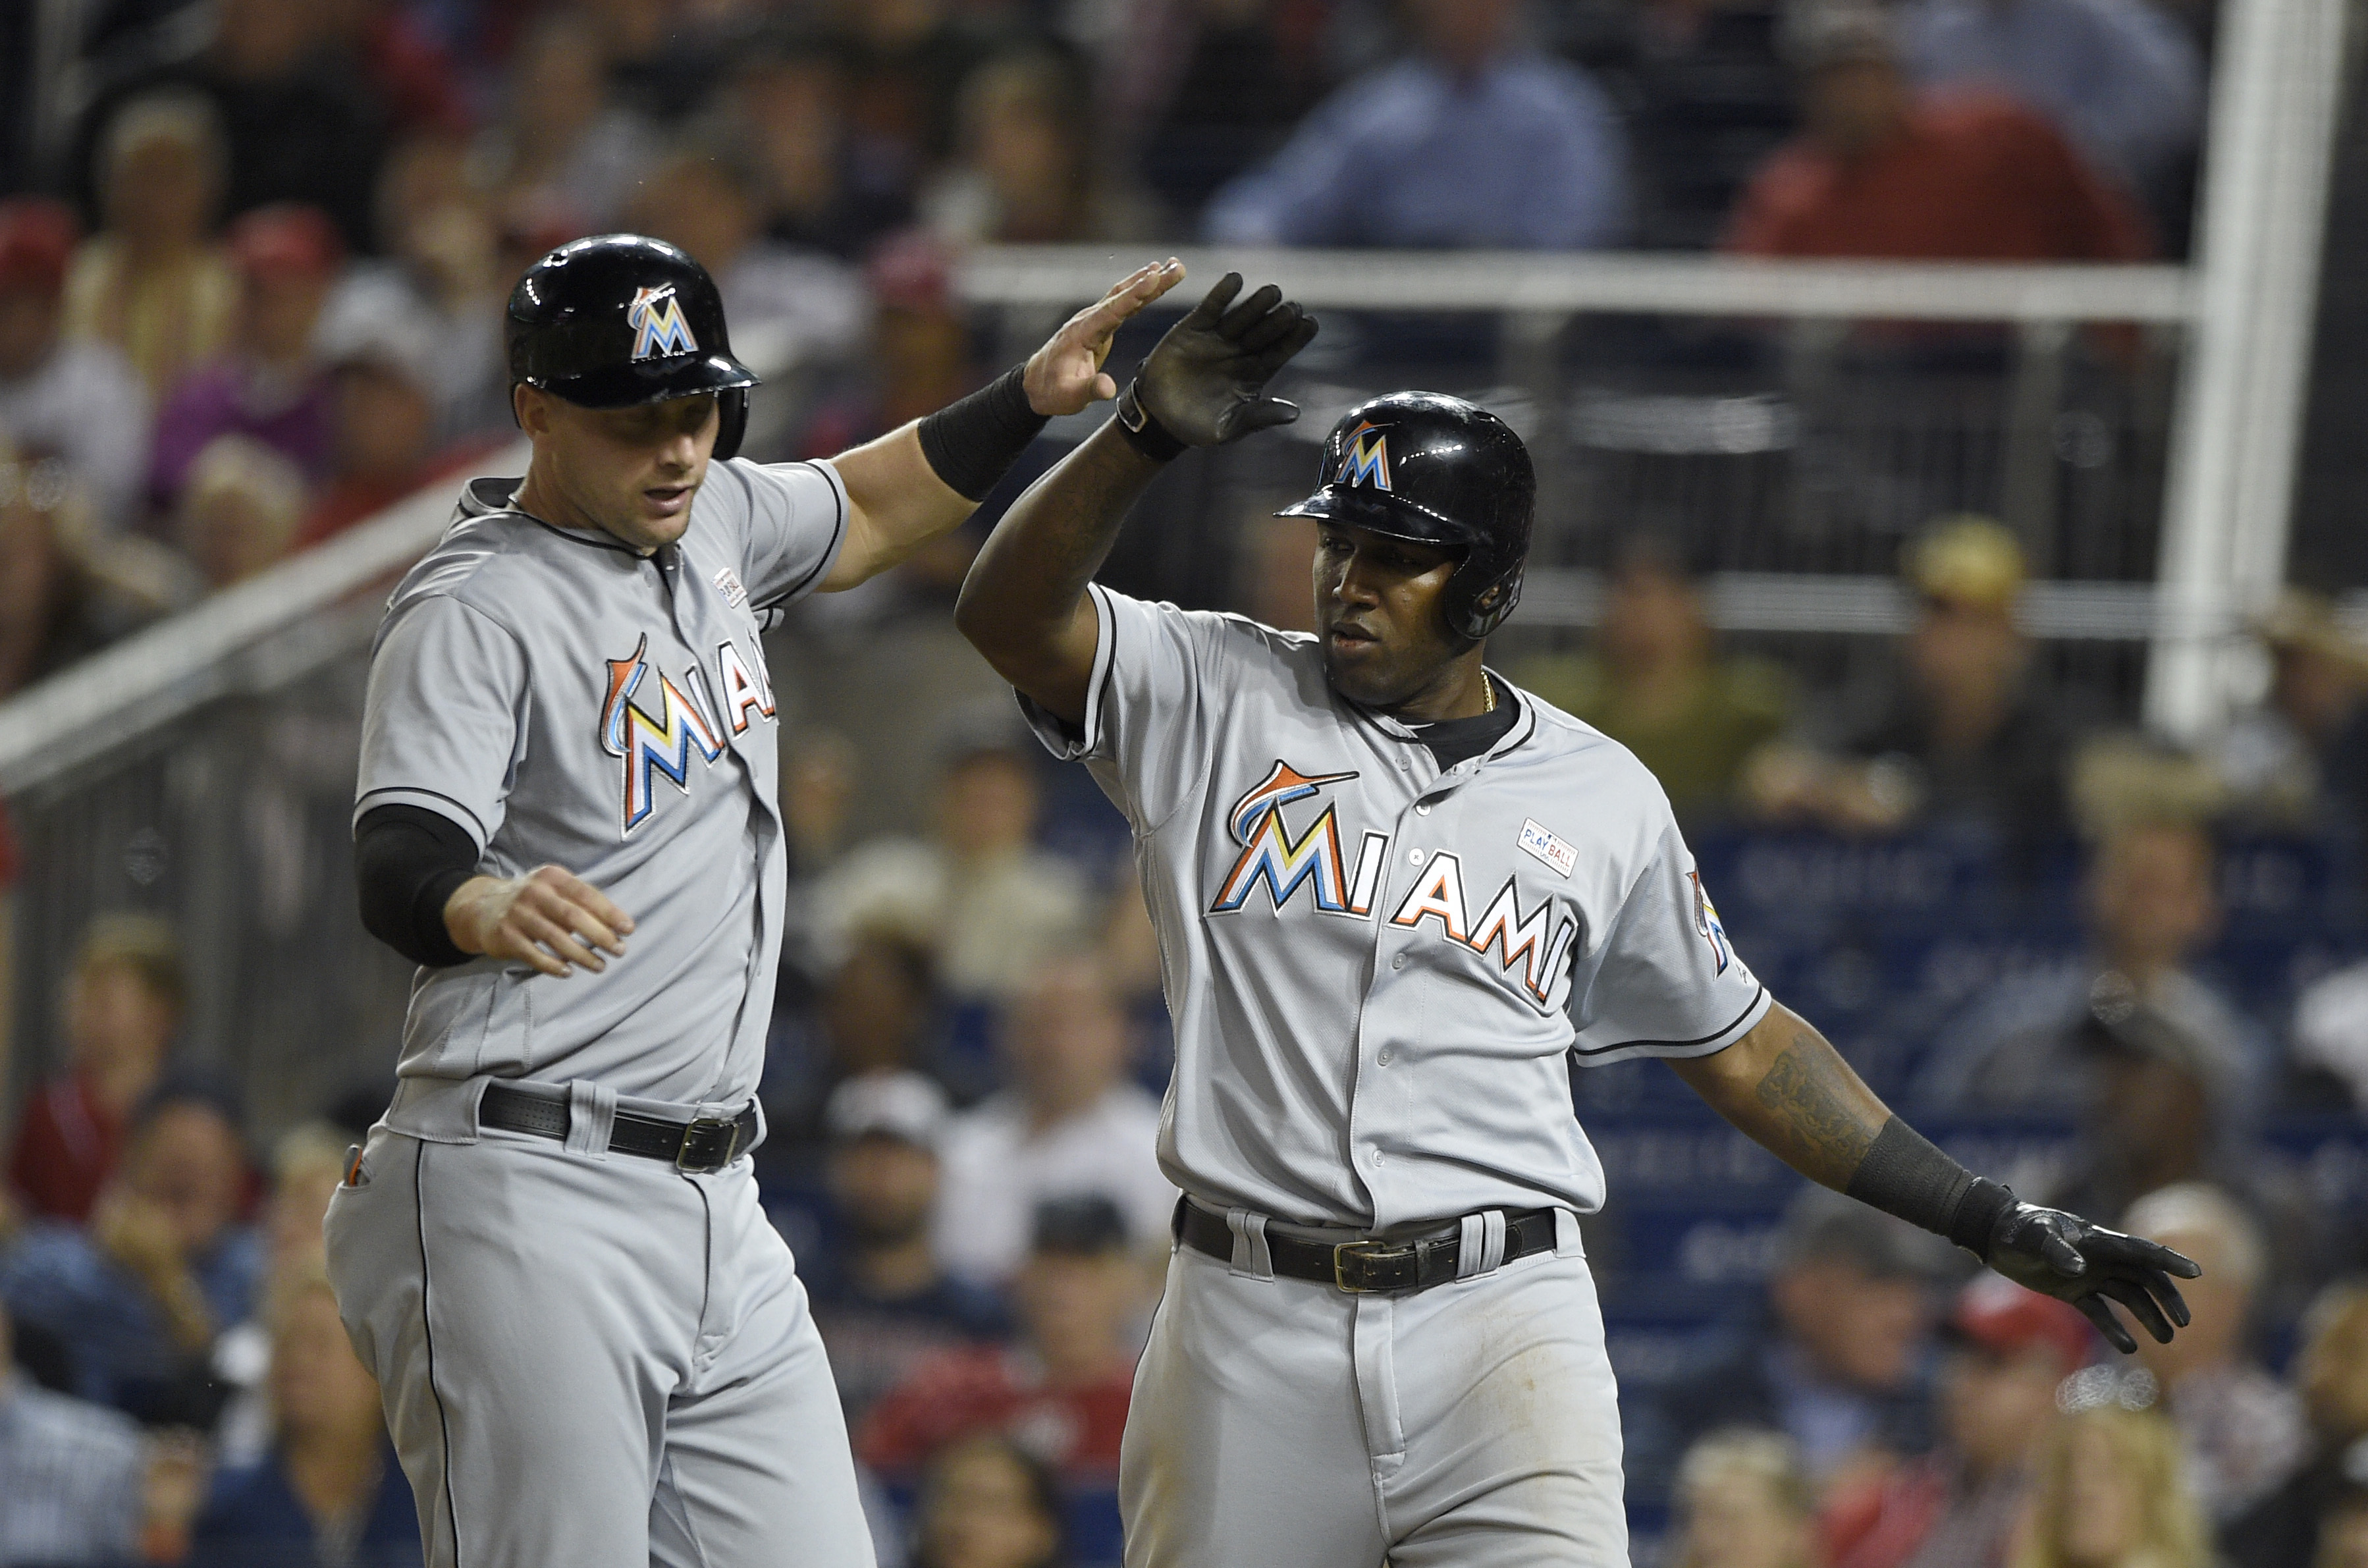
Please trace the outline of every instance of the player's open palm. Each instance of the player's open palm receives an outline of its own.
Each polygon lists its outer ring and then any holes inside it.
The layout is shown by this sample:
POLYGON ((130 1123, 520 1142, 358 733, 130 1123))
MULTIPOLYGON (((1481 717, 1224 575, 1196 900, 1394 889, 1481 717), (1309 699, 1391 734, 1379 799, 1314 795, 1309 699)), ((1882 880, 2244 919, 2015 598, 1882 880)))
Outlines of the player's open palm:
POLYGON ((1269 283, 1235 303, 1244 283, 1239 273, 1228 273, 1156 347, 1138 372, 1137 393, 1146 412, 1177 439, 1192 446, 1213 446, 1297 419, 1299 411, 1291 402, 1262 396, 1268 381, 1316 335, 1317 322, 1269 283))
POLYGON ((622 958, 622 937, 633 928, 632 918, 594 887, 561 868, 547 864, 515 879, 474 878, 456 890, 446 905, 445 923, 453 940, 464 952, 526 962, 546 975, 564 978, 578 967, 598 973, 607 968, 601 954, 622 958))
POLYGON ((2028 1289, 2066 1301, 2080 1310, 2116 1347, 2125 1353, 2135 1350, 2135 1340, 2107 1306, 2108 1300, 2118 1303, 2159 1343, 2169 1343, 2176 1326, 2186 1327, 2190 1312, 2171 1278, 2199 1278, 2201 1267, 2176 1251, 2146 1240, 2100 1227, 2063 1210, 2018 1202, 1998 1218, 1985 1258, 1989 1267, 2028 1289))
POLYGON ((1171 258, 1166 262, 1148 264, 1117 282, 1099 301, 1074 315, 1028 360, 1022 381, 1032 410, 1039 415, 1056 416, 1079 413, 1094 401, 1116 397, 1116 381, 1102 369, 1120 326, 1184 278, 1182 263, 1171 258))

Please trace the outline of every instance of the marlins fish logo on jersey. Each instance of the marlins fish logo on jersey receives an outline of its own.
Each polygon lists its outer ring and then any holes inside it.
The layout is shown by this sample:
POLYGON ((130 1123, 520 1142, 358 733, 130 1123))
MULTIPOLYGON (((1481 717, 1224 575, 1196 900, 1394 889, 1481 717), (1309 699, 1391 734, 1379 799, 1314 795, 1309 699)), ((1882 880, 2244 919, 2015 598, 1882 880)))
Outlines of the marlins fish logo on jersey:
MULTIPOLYGON (((711 765, 725 749, 717 728, 701 704, 661 672, 656 672, 655 714, 634 699, 653 672, 645 658, 649 639, 644 632, 630 659, 607 661, 609 685, 599 724, 603 750, 624 760, 622 829, 628 835, 649 817, 654 805, 655 776, 662 775, 686 795, 689 790, 689 765, 693 753, 711 765)), ((693 689, 704 688, 703 675, 694 667, 689 679, 693 689)))
POLYGON ((1357 917, 1369 915, 1389 836, 1376 833, 1365 834, 1353 886, 1345 870, 1334 806, 1329 806, 1294 840, 1281 813, 1285 805, 1313 797, 1327 786, 1359 777, 1354 771, 1309 776, 1278 759, 1268 775, 1237 801, 1227 814, 1228 830, 1243 850, 1220 887, 1210 914, 1232 914, 1243 909, 1260 882, 1266 885, 1273 908, 1279 913, 1304 884, 1320 912, 1357 917))
POLYGON ((1385 434, 1370 423, 1361 423, 1348 437, 1335 483, 1342 485, 1367 484, 1383 491, 1393 490, 1385 434))
POLYGON ((1716 910, 1709 899, 1699 872, 1688 872, 1692 887, 1694 921, 1698 933, 1711 945, 1715 961, 1715 974, 1723 974, 1732 958, 1731 945, 1716 910))
POLYGON ((638 288, 628 310, 628 324, 637 331, 631 359, 639 361, 666 355, 697 353, 700 347, 683 315, 672 284, 638 288))

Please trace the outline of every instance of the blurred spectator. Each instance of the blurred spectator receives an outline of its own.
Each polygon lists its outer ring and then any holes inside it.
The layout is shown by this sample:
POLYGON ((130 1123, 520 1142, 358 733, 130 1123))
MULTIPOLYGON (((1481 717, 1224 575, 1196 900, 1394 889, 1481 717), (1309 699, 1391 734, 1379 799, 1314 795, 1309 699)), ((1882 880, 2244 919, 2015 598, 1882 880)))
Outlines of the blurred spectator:
POLYGON ((943 767, 937 794, 935 833, 931 841, 898 837, 874 841, 853 851, 830 876, 824 906, 835 912, 840 930, 894 929, 924 942, 933 950, 941 984, 960 999, 1007 999, 1045 959, 1071 949, 1084 931, 1087 900, 1083 879, 1074 867, 1032 846, 1041 799, 1036 759, 997 737, 957 734, 943 767))
POLYGON ((982 1346, 947 1352, 923 1362, 906 1382, 876 1403, 856 1437, 857 1456, 887 1477, 910 1476, 944 1444, 981 1432, 999 1432, 1022 1444, 1070 1484, 1106 1487, 1114 1482, 1138 1346, 1133 1332, 1145 1281, 1121 1210, 1105 1197, 1090 1196, 1051 1200, 1037 1207, 1028 1259, 1014 1285, 1022 1338, 1010 1348, 982 1346))
POLYGON ((2292 1024, 2291 1064, 2298 1078, 2289 1093, 2303 1104, 2368 1108, 2368 962, 2354 962, 2305 986, 2295 1002, 2292 1024))
POLYGON ((2368 1568, 2368 1483, 2352 1486, 2327 1505, 2318 1517, 2319 1549, 2313 1568, 2368 1568))
POLYGON ((350 248, 364 248, 369 241, 369 202, 385 137, 385 108, 354 54, 339 47, 338 27, 351 8, 315 0, 217 0, 211 36, 194 55, 139 73, 97 98, 84 121, 85 169, 93 167, 86 153, 123 102, 168 86, 196 90, 212 102, 226 150, 225 210, 233 216, 271 203, 301 203, 326 211, 350 248))
POLYGON ((2012 261, 2135 261, 2152 254, 2145 219, 2126 194, 2097 176, 2050 122, 2009 99, 1975 94, 1918 96, 1900 63, 1888 17, 1874 0, 1793 0, 1786 26, 1803 80, 1804 132, 1769 158, 1746 191, 1725 237, 1728 249, 1753 255, 2012 261))
POLYGON ((989 242, 1033 244, 1137 239, 1150 232, 1147 218, 1096 176, 1090 92, 1072 61, 1042 49, 1002 54, 973 70, 962 86, 955 157, 920 198, 921 221, 945 243, 961 245, 989 242))
POLYGON ((567 10, 547 13, 522 40, 512 64, 504 118, 482 135, 477 154, 485 179, 507 203, 529 196, 556 200, 573 213, 586 233, 611 228, 633 183, 654 153, 654 132, 642 117, 612 101, 599 35, 583 17, 567 10))
POLYGON ((2362 780, 2368 726, 2368 648, 2344 631, 2333 602, 2322 595, 2289 587, 2254 630, 2271 665, 2270 688, 2261 702, 2233 714, 2214 750, 2214 769, 2242 816, 2271 826, 2308 830, 2333 820, 2358 824, 2368 788, 2362 780))
POLYGON ((237 1131, 220 1099, 204 1090, 167 1085, 151 1098, 127 1141, 122 1169, 100 1194, 86 1232, 54 1221, 30 1227, 0 1261, 0 1295, 16 1317, 53 1333, 72 1349, 77 1392, 155 1423, 207 1426, 218 1412, 209 1368, 216 1336, 248 1314, 255 1301, 263 1256, 258 1236, 237 1221, 245 1193, 246 1172, 237 1131))
POLYGON ((509 429, 511 419, 501 320, 515 273, 504 273, 493 216, 469 175, 466 144, 458 137, 440 133, 412 138, 396 147, 386 161, 376 197, 376 226, 383 258, 359 264, 343 277, 325 304, 316 334, 324 344, 350 343, 386 332, 427 338, 434 349, 427 358, 438 440, 509 429))
POLYGON ((852 132, 862 147, 861 157, 898 187, 908 191, 952 151, 956 112, 964 78, 993 50, 992 22, 958 16, 950 0, 829 0, 830 19, 843 33, 848 76, 847 104, 852 132))
POLYGON ((1132 148, 1144 178, 1169 211, 1188 224, 1221 186, 1277 152, 1311 100, 1317 72, 1315 28, 1309 25, 1315 7, 1269 0, 1171 0, 1127 6, 1128 33, 1108 56, 1105 127, 1132 148))
POLYGON ((1677 1527, 1665 1558, 1669 1568, 1821 1568, 1815 1527, 1813 1490, 1790 1440, 1773 1432, 1740 1428, 1715 1432, 1692 1445, 1679 1464, 1672 1496, 1677 1527))
POLYGON ((851 1426, 859 1426, 875 1400, 905 1381, 923 1359, 940 1351, 1005 1337, 1008 1328, 1001 1304, 989 1291, 945 1273, 930 1244, 930 1221, 941 1188, 939 1149, 950 1113, 942 1090, 917 1073, 901 1072, 849 1079, 832 1094, 826 1119, 831 1142, 827 1177, 836 1221, 837 1245, 800 1259, 800 1268, 851 1426))
POLYGON ((926 1040, 939 1003, 930 955, 922 945, 894 931, 871 929, 852 935, 834 931, 832 949, 843 954, 822 985, 810 1012, 786 1010, 777 1026, 783 1036, 773 1043, 764 1090, 771 1142, 779 1142, 782 1154, 797 1144, 811 1148, 827 1138, 826 1111, 830 1096, 849 1080, 886 1078, 926 1064, 926 1040))
POLYGON ((912 1568, 1058 1568, 1064 1563, 1062 1505, 1057 1480, 1047 1466, 1010 1438, 981 1435, 949 1445, 932 1460, 920 1485, 912 1568))
MULTIPOLYGON (((2217 851, 2207 831, 2190 821, 2138 821, 2112 829, 2092 852, 2082 906, 2088 924, 2087 952, 2077 964, 2044 968, 2002 979, 1940 1032, 1918 1089, 1928 1102, 1942 1107, 2039 1108, 2093 1106, 2151 1082, 2169 1091, 2165 1072, 2186 1073, 2204 1099, 2193 1111, 2222 1132, 2243 1128, 2260 1108, 2260 1088, 2273 1046, 2230 999, 2190 967, 2218 933, 2217 851)), ((2194 1135, 2193 1157, 2212 1158, 2214 1140, 2203 1128, 2164 1121, 2154 1128, 2153 1146, 2164 1149, 2181 1132, 2194 1135)), ((2194 1173, 2169 1169, 2144 1186, 2117 1195, 2116 1209, 2149 1187, 2194 1173)))
POLYGON ((1626 229, 1625 143, 1618 119, 1598 86, 1576 68, 1553 60, 1520 40, 1519 0, 1412 0, 1417 51, 1406 58, 1340 90, 1314 109, 1272 163, 1229 184, 1214 197, 1206 222, 1211 238, 1225 244, 1587 249, 1616 244, 1626 229))
POLYGON ((109 1564, 131 1561, 141 1542, 146 1449, 137 1425, 122 1414, 44 1389, 16 1369, 11 1321, 5 1302, 0 1302, 0 1563, 50 1565, 109 1564))
POLYGON ((973 391, 979 379, 973 360, 970 324, 951 290, 951 258, 942 244, 922 232, 909 231, 882 244, 871 256, 864 274, 872 312, 862 384, 824 404, 814 415, 800 445, 809 457, 828 457, 928 415, 973 391))
POLYGON ((38 197, 0 201, 0 427, 20 453, 58 456, 89 491, 106 527, 119 529, 131 519, 147 456, 148 413, 146 394, 129 364, 110 345, 63 335, 66 270, 77 240, 75 222, 64 205, 38 197))
POLYGON ((318 1265, 299 1268, 275 1281, 269 1388, 275 1434, 269 1454, 252 1465, 224 1468, 214 1479, 209 1499, 192 1531, 191 1568, 416 1568, 423 1557, 415 1499, 386 1436, 379 1388, 350 1348, 325 1273, 318 1265))
POLYGON ((846 65, 837 49, 814 39, 790 39, 761 48, 737 69, 729 91, 727 110, 757 175, 762 220, 771 238, 856 261, 880 236, 907 220, 910 203, 902 184, 906 173, 849 131, 846 65))
POLYGON ((153 540, 128 534, 108 534, 99 527, 85 494, 56 458, 14 461, 5 433, 0 433, 0 695, 9 694, 58 671, 176 604, 184 584, 183 567, 175 553, 153 540))
POLYGON ((188 983, 180 945, 169 926, 150 916, 118 915, 97 919, 82 937, 60 998, 66 1052, 64 1070, 27 1097, 11 1142, 10 1182, 34 1215, 75 1223, 87 1221, 100 1191, 118 1169, 133 1111, 156 1085, 187 1005, 188 983))
POLYGON ((1606 80, 1625 108, 1635 182, 1635 247, 1648 251, 1714 248, 1744 187, 1760 164, 1793 134, 1797 125, 1794 84, 1779 45, 1782 6, 1777 0, 1649 0, 1620 10, 1629 41, 1622 59, 1607 64, 1606 80))
POLYGON ((2234 1517, 2284 1483, 2304 1460, 2306 1437, 2303 1402, 2260 1366, 2249 1349, 2253 1313, 2269 1262, 2261 1229, 2226 1192, 2203 1183, 2181 1183, 2148 1193, 2129 1209, 2121 1228, 2180 1251, 2203 1266, 2203 1277, 2180 1286, 2194 1320, 2166 1346, 2141 1334, 2137 1358, 2153 1372, 2185 1443, 2191 1488, 2207 1517, 2217 1524, 2234 1517))
POLYGON ((2183 1481, 2178 1430, 2167 1418, 2150 1410, 2135 1411, 2109 1403, 2074 1409, 2054 1426, 2040 1449, 2030 1521, 2009 1561, 2012 1568, 2210 1568, 2212 1557, 2203 1518, 2183 1481))
POLYGON ((2055 1415, 2057 1385, 2088 1359, 2093 1341, 2090 1325, 2076 1309, 1985 1272, 1962 1290, 1945 1330, 1939 1396, 1940 1444, 1933 1452, 1829 1501, 1823 1517, 1832 1568, 1998 1568, 2004 1562, 2028 1500, 2031 1462, 2055 1415))
MULTIPOLYGON (((348 1136, 331 1123, 311 1120, 290 1129, 273 1144, 270 1189, 262 1211, 261 1234, 266 1252, 265 1277, 275 1283, 324 1268, 324 1223, 331 1197, 347 1169, 348 1136)), ((233 1326, 217 1338, 213 1355, 214 1375, 232 1393, 213 1433, 216 1461, 224 1469, 253 1464, 264 1458, 273 1432, 268 1381, 272 1363, 272 1328, 266 1312, 233 1326)))
MULTIPOLYGON (((298 550, 335 536, 430 483, 472 463, 499 443, 482 436, 447 442, 437 439, 437 366, 439 347, 431 326, 415 318, 387 317, 328 340, 322 355, 333 370, 336 392, 335 460, 327 485, 305 513, 292 540, 298 550)), ((193 480, 184 511, 194 506, 199 483, 193 480)))
POLYGON ((734 352, 767 377, 772 401, 783 399, 780 379, 802 367, 850 356, 862 339, 869 306, 856 272, 832 257, 765 238, 757 176, 735 148, 691 143, 653 162, 634 189, 622 217, 625 228, 667 240, 695 256, 715 278, 726 307, 734 352))
POLYGON ((219 436, 246 435, 283 454, 314 482, 326 476, 335 446, 334 390, 314 352, 315 327, 345 259, 336 233, 319 210, 280 206, 249 213, 233 226, 227 242, 240 281, 237 329, 227 353, 187 377, 158 414, 149 482, 152 503, 169 514, 199 453, 219 436))
MULTIPOLYGON (((2305 1316, 2292 1374, 2305 1403, 2312 1442, 2304 1465, 2283 1486, 2220 1530, 2222 1555, 2237 1568, 2328 1568, 2321 1519, 2349 1502, 2356 1513, 2358 1491, 2368 1484, 2368 1286, 2355 1279, 2325 1290, 2305 1316)), ((2358 1568, 2357 1559, 2339 1559, 2342 1568, 2358 1568)))
POLYGON ((841 733, 820 725, 784 726, 782 734, 779 801, 788 844, 789 872, 780 983, 776 991, 775 1016, 805 1004, 827 978, 835 954, 826 912, 821 903, 823 879, 849 846, 848 817, 859 762, 852 743, 841 733))
POLYGON ((1779 1234, 1766 1293, 1770 1322, 1668 1386, 1644 1416, 1647 1469, 1721 1427, 1746 1426, 1781 1431, 1794 1442, 1810 1474, 1822 1485, 1925 1449, 1929 1433, 1936 1250, 1930 1238, 1896 1220, 1821 1188, 1810 1187, 1793 1201, 1779 1234))
POLYGON ((1030 1214, 1049 1199, 1097 1193, 1117 1204, 1132 1233, 1147 1242, 1165 1235, 1178 1196, 1157 1165, 1159 1104, 1126 1076, 1133 1047, 1124 1013, 1098 963, 1070 957, 1037 968, 1008 1012, 1002 1037, 1013 1085, 957 1119, 942 1143, 945 1175, 934 1228, 939 1256, 956 1273, 996 1282, 1008 1278, 1023 1260, 1030 1214))
POLYGON ((126 102, 108 124, 98 148, 94 180, 103 228, 78 249, 67 278, 65 313, 67 335, 108 344, 125 356, 143 382, 151 406, 164 399, 186 373, 221 350, 231 332, 235 301, 235 277, 211 233, 227 171, 222 128, 210 98, 187 89, 167 89, 126 102))
POLYGON ((2203 67, 2195 43, 2169 16, 2148 0, 1907 0, 1897 15, 1901 53, 1910 75, 1921 87, 1986 87, 2006 94, 2051 119, 2094 169, 2143 198, 2160 199, 2195 149, 2202 128, 2203 67))
POLYGON ((1782 669, 1758 658, 1718 659, 1699 588, 1674 553, 1643 539, 1631 542, 1610 574, 1595 653, 1586 656, 1545 656, 1515 667, 1518 681, 1630 749, 1657 778, 1680 819, 1691 821, 1731 809, 1747 759, 1783 731, 1791 705, 1789 681, 1782 669))
POLYGON ((359 72, 393 129, 404 133, 464 131, 472 121, 460 69, 424 6, 408 0, 341 0, 331 11, 332 47, 344 56, 340 63, 359 72))
POLYGON ((176 538, 196 570, 199 592, 213 592, 248 579, 280 561, 294 548, 305 505, 302 475, 287 458, 265 444, 239 434, 219 436, 203 449, 188 472, 176 517, 176 538))
POLYGON ((2021 547, 2009 531, 1989 519, 1967 517, 1939 522, 1910 544, 1902 562, 1909 585, 1921 601, 1917 625, 1904 642, 1903 678, 1890 685, 1868 717, 1846 728, 1825 756, 1779 744, 1762 753, 1750 766, 1745 788, 1757 811, 1778 819, 1806 817, 1842 831, 1888 832, 1918 820, 1974 822, 2001 832, 2024 851, 2064 829, 2065 776, 2073 728, 2030 671, 2032 647, 2014 619, 2026 570, 2021 547))

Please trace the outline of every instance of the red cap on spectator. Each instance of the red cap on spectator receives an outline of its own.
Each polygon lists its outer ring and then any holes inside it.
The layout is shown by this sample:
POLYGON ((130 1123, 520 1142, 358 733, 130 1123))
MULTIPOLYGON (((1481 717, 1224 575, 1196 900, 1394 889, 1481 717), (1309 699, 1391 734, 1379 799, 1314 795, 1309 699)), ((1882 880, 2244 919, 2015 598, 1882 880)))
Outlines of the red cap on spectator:
POLYGON ((240 217, 230 228, 226 242, 234 266, 250 276, 324 278, 335 273, 344 260, 344 244, 332 222, 316 208, 290 203, 276 203, 256 209, 240 217))
POLYGON ((944 244, 924 231, 910 229, 883 240, 871 254, 866 267, 867 283, 876 303, 882 308, 904 310, 919 313, 935 313, 947 309, 951 297, 951 259, 944 244))
POLYGON ((2092 1346, 2092 1330, 2087 1319, 2071 1305, 2030 1290, 1998 1275, 1986 1272, 1969 1283, 1958 1296, 1949 1325, 1958 1337, 2000 1356, 2016 1357, 2033 1349, 2046 1349, 2055 1356, 2060 1375, 2067 1375, 2087 1362, 2092 1346))
POLYGON ((28 197, 0 202, 0 289, 32 289, 54 294, 63 290, 69 258, 79 238, 79 226, 72 212, 64 204, 50 199, 28 197))

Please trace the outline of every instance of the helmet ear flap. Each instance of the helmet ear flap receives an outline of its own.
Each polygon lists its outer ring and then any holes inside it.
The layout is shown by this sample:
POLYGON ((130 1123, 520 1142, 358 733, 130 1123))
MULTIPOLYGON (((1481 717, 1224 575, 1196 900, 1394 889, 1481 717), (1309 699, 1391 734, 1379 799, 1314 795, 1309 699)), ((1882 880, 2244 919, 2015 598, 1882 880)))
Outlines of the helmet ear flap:
POLYGON ((712 460, 725 460, 736 456, 745 437, 749 415, 748 389, 742 387, 725 390, 717 394, 719 415, 718 434, 712 456, 712 460))

